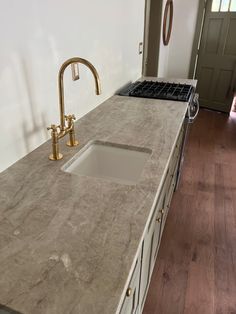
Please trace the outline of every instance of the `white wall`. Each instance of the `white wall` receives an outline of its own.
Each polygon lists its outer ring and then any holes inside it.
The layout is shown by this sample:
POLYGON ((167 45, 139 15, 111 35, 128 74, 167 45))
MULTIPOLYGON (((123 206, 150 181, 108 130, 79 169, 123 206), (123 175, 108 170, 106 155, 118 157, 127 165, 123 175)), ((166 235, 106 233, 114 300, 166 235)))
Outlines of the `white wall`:
POLYGON ((65 86, 66 113, 73 113, 78 117, 82 116, 113 94, 116 90, 129 81, 137 79, 141 75, 142 57, 138 53, 138 43, 143 40, 144 0, 101 0, 97 1, 73 0, 0 0, 1 7, 0 16, 1 23, 0 34, 1 47, 0 52, 0 111, 1 121, 0 150, 0 172, 49 138, 49 134, 46 127, 53 123, 59 123, 57 80, 58 68, 68 57, 79 56, 87 59, 94 64, 100 75, 102 86, 102 96, 94 96, 94 83, 92 75, 84 66, 80 66, 81 80, 72 83, 70 71, 66 71, 65 86))
MULTIPOLYGON (((158 76, 165 77, 188 78, 191 56, 196 24, 198 11, 199 0, 173 0, 174 4, 174 11, 172 32, 170 41, 168 46, 164 46, 162 43, 162 39, 161 37, 160 50, 160 54, 158 76)), ((163 0, 163 12, 164 14, 164 9, 166 1, 167 0, 163 0)))

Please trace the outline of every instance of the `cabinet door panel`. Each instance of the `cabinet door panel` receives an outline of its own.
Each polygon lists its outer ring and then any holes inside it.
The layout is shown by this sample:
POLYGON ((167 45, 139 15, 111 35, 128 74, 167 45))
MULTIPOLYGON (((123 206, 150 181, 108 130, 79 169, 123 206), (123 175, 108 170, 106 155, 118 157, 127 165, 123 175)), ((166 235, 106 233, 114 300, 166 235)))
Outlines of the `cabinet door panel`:
POLYGON ((158 212, 156 217, 155 222, 153 233, 152 251, 151 254, 151 273, 154 267, 158 251, 160 242, 160 236, 162 221, 162 213, 164 201, 164 194, 160 205, 158 208, 158 212))
POLYGON ((162 218, 162 222, 160 236, 160 240, 161 238, 167 217, 169 211, 172 198, 175 188, 176 184, 178 169, 179 155, 178 158, 175 162, 175 167, 173 171, 173 174, 170 175, 170 179, 168 184, 167 191, 165 197, 163 206, 164 210, 164 213, 162 218))
MULTIPOLYGON (((151 276, 155 261, 154 257, 157 252, 159 245, 159 237, 162 219, 162 211, 164 203, 165 189, 166 188, 162 188, 159 198, 157 202, 150 222, 148 228, 143 244, 142 262, 141 267, 141 276, 140 295, 140 299, 141 305, 140 309, 142 309, 144 304, 145 299, 151 276)), ((165 187, 168 180, 169 174, 169 169, 164 180, 163 187, 165 187)))
POLYGON ((134 314, 139 313, 139 294, 140 272, 141 258, 140 255, 136 263, 136 264, 131 280, 127 289, 126 295, 121 309, 120 314, 134 314))
POLYGON ((149 284, 150 274, 150 262, 152 243, 153 239, 152 238, 153 235, 152 228, 151 228, 145 238, 143 244, 142 260, 141 271, 141 277, 140 292, 140 296, 141 308, 143 307, 146 295, 147 289, 149 284))

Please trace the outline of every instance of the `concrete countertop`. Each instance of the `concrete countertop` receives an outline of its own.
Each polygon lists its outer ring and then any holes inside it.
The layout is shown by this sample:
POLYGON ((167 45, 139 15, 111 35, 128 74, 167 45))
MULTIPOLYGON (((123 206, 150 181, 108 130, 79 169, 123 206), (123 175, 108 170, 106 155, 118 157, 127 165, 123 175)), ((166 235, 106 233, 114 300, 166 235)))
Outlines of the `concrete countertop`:
POLYGON ((0 270, 0 303, 25 314, 108 314, 115 313, 144 233, 145 228, 150 218, 155 198, 159 190, 179 131, 186 113, 187 103, 118 96, 113 96, 81 119, 76 124, 76 135, 80 142, 79 146, 72 148, 65 147, 66 137, 60 141, 60 149, 64 156, 62 160, 54 162, 48 160, 52 142, 47 142, 6 170, 0 176, 0 270), (145 166, 138 184, 134 185, 126 185, 92 177, 78 176, 63 172, 60 168, 77 152, 91 140, 98 140, 150 149, 152 153, 145 166))

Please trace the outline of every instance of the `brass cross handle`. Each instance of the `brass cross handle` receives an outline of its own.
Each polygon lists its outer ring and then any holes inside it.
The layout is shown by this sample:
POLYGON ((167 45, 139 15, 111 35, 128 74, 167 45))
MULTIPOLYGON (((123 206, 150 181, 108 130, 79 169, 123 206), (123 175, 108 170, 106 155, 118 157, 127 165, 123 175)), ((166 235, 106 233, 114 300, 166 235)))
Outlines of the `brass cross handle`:
POLYGON ((70 115, 65 115, 65 118, 67 121, 72 120, 76 120, 76 118, 74 114, 70 115))
POLYGON ((70 128, 72 126, 73 122, 73 120, 76 120, 76 118, 74 114, 70 115, 65 115, 65 118, 68 123, 68 128, 70 128))
POLYGON ((53 133, 57 133, 57 129, 60 127, 54 124, 53 124, 49 127, 47 127, 47 130, 52 130, 53 133))

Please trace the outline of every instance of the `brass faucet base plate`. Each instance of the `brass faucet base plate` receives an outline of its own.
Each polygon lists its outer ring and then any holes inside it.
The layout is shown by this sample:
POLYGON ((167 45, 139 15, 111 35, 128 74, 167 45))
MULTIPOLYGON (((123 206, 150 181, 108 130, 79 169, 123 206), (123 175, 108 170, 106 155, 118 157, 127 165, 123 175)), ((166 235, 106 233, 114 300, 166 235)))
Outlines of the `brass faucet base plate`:
POLYGON ((62 159, 63 158, 63 154, 59 153, 58 156, 54 157, 54 155, 52 154, 49 155, 49 159, 53 161, 62 159))
POLYGON ((72 145, 70 141, 69 141, 65 144, 70 147, 71 147, 79 145, 79 143, 76 139, 72 145))

